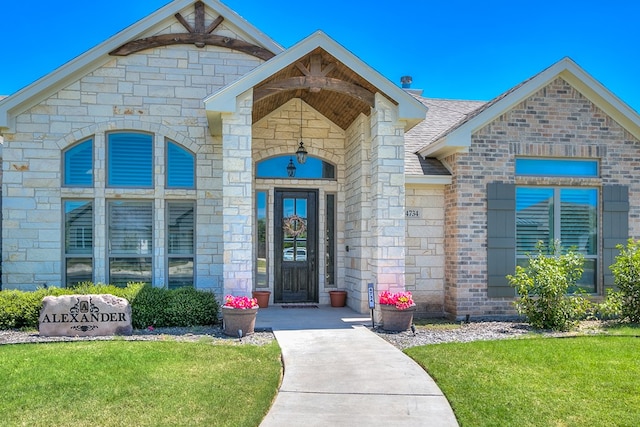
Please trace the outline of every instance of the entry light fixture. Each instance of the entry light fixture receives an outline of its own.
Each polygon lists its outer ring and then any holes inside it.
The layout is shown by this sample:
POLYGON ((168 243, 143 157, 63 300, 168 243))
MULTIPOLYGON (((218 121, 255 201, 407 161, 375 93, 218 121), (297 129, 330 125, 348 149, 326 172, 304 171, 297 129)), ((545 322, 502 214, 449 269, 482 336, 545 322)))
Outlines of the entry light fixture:
POLYGON ((296 167, 294 163, 293 162, 292 158, 290 158, 290 161, 286 168, 287 169, 287 173, 289 177, 295 177, 296 169, 296 167))
POLYGON ((300 99, 300 139, 299 146, 296 152, 296 154, 297 160, 299 164, 304 164, 306 161, 308 152, 306 150, 304 146, 304 144, 302 140, 302 134, 303 118, 302 99, 300 99))

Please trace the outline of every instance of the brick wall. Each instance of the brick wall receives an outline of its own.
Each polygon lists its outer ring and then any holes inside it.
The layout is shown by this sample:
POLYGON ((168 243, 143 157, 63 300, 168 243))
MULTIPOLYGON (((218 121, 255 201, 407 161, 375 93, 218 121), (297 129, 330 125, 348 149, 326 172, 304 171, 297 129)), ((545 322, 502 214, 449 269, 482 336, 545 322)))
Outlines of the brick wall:
POLYGON ((446 230, 445 297, 445 309, 449 314, 461 317, 467 314, 473 316, 514 314, 511 299, 487 299, 486 243, 486 183, 498 181, 527 185, 573 185, 598 186, 617 183, 630 186, 630 235, 637 237, 640 233, 640 179, 636 171, 640 163, 639 141, 560 77, 533 95, 472 135, 472 143, 468 153, 459 153, 443 159, 453 171, 453 183, 445 189, 446 230), (596 159, 600 160, 601 178, 588 180, 514 177, 514 160, 516 156, 563 157, 596 159))

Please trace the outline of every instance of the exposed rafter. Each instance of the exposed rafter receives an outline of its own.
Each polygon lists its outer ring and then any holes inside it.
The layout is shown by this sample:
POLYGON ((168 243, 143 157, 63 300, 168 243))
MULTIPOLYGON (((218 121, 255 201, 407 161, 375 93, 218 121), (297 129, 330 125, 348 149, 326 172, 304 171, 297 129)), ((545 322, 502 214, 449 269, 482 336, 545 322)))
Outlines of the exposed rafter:
POLYGON ((355 98, 363 102, 372 107, 374 106, 374 93, 358 85, 334 78, 326 76, 336 68, 336 63, 327 64, 323 69, 321 55, 311 55, 309 63, 309 67, 306 67, 301 61, 295 64, 298 70, 302 72, 303 76, 288 77, 280 80, 271 81, 266 84, 254 89, 254 102, 259 101, 270 96, 278 94, 284 91, 301 90, 308 90, 313 93, 315 93, 325 90, 336 92, 355 98))
POLYGON ((187 31, 187 33, 164 34, 136 40, 127 43, 108 53, 114 56, 126 56, 146 49, 164 46, 180 44, 193 44, 198 47, 202 48, 207 45, 223 47, 240 51, 264 60, 267 60, 275 56, 273 52, 259 46, 240 40, 225 36, 211 34, 224 20, 223 16, 219 16, 208 26, 206 26, 205 19, 205 5, 200 0, 194 4, 195 10, 195 17, 193 27, 179 12, 174 15, 178 21, 187 31))

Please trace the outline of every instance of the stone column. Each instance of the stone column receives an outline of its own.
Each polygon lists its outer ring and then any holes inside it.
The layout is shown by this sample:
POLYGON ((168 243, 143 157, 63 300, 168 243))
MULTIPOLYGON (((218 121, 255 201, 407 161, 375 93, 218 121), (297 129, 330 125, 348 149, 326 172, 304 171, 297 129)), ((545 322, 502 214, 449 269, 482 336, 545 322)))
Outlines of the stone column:
POLYGON ((222 167, 223 243, 224 263, 223 268, 224 294, 232 294, 238 296, 250 296, 253 284, 253 182, 252 159, 252 111, 253 95, 251 89, 236 98, 237 107, 236 112, 222 116, 222 167))
POLYGON ((405 186, 404 163, 404 124, 398 121, 397 107, 382 95, 375 94, 375 107, 371 116, 371 177, 372 199, 371 241, 372 253, 370 264, 377 291, 388 290, 392 292, 405 291, 405 186))

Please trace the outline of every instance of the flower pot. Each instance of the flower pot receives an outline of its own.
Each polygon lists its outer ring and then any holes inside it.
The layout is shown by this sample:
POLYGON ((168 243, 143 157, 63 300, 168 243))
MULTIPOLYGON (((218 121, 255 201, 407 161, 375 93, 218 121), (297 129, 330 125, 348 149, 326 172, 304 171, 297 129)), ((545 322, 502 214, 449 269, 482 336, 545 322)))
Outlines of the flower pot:
POLYGON ((269 291, 253 291, 252 293, 252 297, 257 299, 258 304, 260 308, 268 308, 269 300, 271 292, 269 291))
POLYGON ((237 309, 223 306, 221 308, 223 320, 223 332, 227 335, 235 337, 245 336, 254 333, 255 324, 258 308, 244 309, 237 309))
POLYGON ((344 307, 346 302, 347 292, 342 290, 336 290, 332 291, 329 291, 330 301, 331 307, 344 307))
POLYGON ((380 304, 380 308, 382 317, 382 329, 393 332, 406 331, 411 327, 415 310, 415 306, 404 310, 399 310, 393 305, 380 304))

